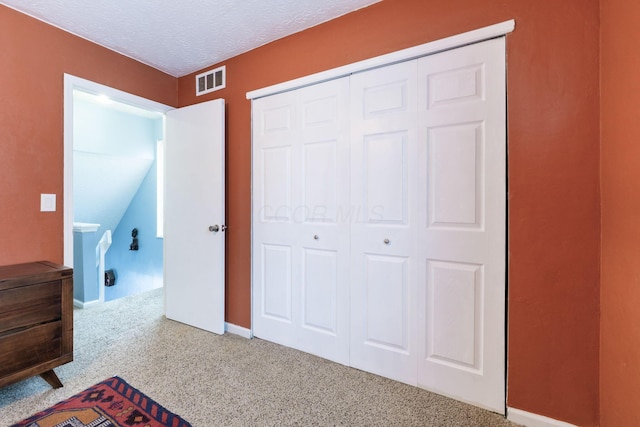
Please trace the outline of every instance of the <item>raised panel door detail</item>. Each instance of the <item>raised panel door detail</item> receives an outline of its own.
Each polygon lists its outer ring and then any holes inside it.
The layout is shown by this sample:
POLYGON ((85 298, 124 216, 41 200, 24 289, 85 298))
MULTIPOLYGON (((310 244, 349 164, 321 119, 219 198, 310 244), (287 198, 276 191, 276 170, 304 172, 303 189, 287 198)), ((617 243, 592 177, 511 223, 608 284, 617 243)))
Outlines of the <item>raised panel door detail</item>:
POLYGON ((335 223, 337 218, 337 140, 331 140, 304 144, 303 149, 303 196, 302 216, 305 222, 335 223))
POLYGON ((366 212, 366 223, 407 224, 408 218, 407 136, 406 132, 399 132, 365 136, 364 149, 364 155, 365 177, 364 192, 366 212))
POLYGON ((303 128, 307 128, 317 126, 324 126, 333 124, 337 122, 337 116, 338 106, 337 104, 338 100, 336 96, 310 100, 304 103, 302 108, 303 114, 303 128))
POLYGON ((262 202, 260 208, 260 218, 264 221, 288 222, 291 221, 291 195, 292 191, 291 162, 291 147, 262 148, 262 168, 261 195, 262 202))
POLYGON ((291 281, 292 263, 292 251, 290 246, 278 245, 262 244, 262 277, 261 281, 263 301, 262 312, 263 316, 282 321, 291 322, 292 318, 292 285, 291 281))
POLYGON ((337 279, 338 275, 337 268, 337 251, 307 249, 303 249, 303 281, 302 285, 303 299, 303 327, 315 330, 319 332, 334 335, 336 331, 337 311, 337 279))
POLYGON ((484 64, 474 64, 462 68, 435 73, 427 75, 428 108, 436 108, 458 103, 483 100, 484 96, 484 64))
POLYGON ((390 351, 406 353, 408 349, 408 321, 407 317, 409 296, 408 271, 408 259, 404 257, 394 257, 375 255, 365 255, 366 330, 366 344, 382 347, 390 351))
POLYGON ((393 112, 404 111, 408 110, 407 81, 403 80, 380 85, 367 87, 364 91, 363 102, 363 117, 366 119, 373 118, 377 115, 386 114, 393 112))
POLYGON ((441 363, 457 365, 460 367, 477 371, 481 369, 481 355, 479 351, 482 345, 482 340, 480 324, 482 320, 482 267, 478 265, 432 261, 428 261, 427 284, 427 334, 425 338, 427 343, 427 356, 430 360, 441 363))
POLYGON ((483 176, 483 123, 473 123, 436 127, 428 129, 427 169, 429 198, 428 196, 429 226, 464 227, 481 227, 484 195, 483 176))
POLYGON ((262 112, 262 126, 263 134, 267 134, 286 131, 290 130, 292 127, 292 106, 287 105, 268 109, 267 109, 262 112))

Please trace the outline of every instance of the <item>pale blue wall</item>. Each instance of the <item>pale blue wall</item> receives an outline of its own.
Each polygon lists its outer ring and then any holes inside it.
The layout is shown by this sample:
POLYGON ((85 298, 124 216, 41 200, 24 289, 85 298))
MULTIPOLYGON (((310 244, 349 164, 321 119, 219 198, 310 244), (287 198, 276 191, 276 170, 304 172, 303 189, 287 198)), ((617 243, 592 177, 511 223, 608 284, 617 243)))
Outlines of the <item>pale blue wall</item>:
POLYGON ((114 231, 128 207, 155 159, 156 141, 162 139, 161 118, 152 119, 113 109, 105 105, 74 98, 74 138, 73 163, 74 171, 73 188, 74 210, 74 222, 94 223, 101 224, 100 235, 107 229, 114 231))
MULTIPOLYGON (((155 161, 157 141, 163 138, 163 121, 161 116, 150 117, 134 114, 88 100, 86 94, 74 95, 74 176, 73 180, 74 222, 95 223, 102 225, 96 234, 98 240, 108 228, 112 231, 113 242, 106 254, 105 268, 117 269, 118 279, 115 286, 105 289, 105 299, 112 299, 162 285, 162 240, 155 237, 156 229, 156 172, 155 161), (135 227, 139 229, 140 251, 130 253, 131 231, 135 227)), ((84 283, 82 301, 89 301, 86 289, 98 290, 98 284, 84 283)), ((77 254, 74 246, 74 268, 78 265, 75 259, 77 254)), ((95 246, 91 262, 95 263, 95 246)), ((86 270, 82 277, 86 280, 86 270)), ((86 247, 83 252, 88 253, 86 247)), ((85 259, 84 270, 87 264, 85 259)))
POLYGON ((162 239, 156 237, 157 218, 155 206, 157 197, 156 188, 157 178, 155 161, 133 200, 112 236, 112 245, 106 255, 106 268, 116 269, 117 279, 115 287, 105 287, 105 300, 110 300, 156 288, 162 287, 163 255, 163 244, 162 239), (131 232, 133 228, 138 228, 138 235, 139 251, 128 250, 132 241, 131 232))

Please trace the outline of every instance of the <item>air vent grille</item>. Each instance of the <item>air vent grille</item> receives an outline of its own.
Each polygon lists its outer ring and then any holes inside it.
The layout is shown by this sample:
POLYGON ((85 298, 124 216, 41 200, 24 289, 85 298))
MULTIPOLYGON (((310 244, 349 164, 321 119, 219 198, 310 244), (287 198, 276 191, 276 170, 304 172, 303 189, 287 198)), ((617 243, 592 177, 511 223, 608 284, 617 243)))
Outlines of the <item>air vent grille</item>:
POLYGON ((196 75, 196 95, 201 95, 215 91, 226 87, 226 66, 222 66, 215 69, 196 75))

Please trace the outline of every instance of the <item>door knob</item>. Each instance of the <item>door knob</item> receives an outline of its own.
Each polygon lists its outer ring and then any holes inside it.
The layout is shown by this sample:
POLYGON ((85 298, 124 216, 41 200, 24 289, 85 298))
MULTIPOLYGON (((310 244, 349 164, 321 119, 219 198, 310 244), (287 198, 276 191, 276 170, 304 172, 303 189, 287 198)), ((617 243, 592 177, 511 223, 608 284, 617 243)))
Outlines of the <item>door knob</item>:
POLYGON ((209 227, 209 231, 212 232, 218 232, 220 228, 219 227, 217 224, 216 225, 210 226, 209 227))
POLYGON ((384 244, 388 245, 390 244, 390 240, 387 238, 385 238, 383 242, 384 244))

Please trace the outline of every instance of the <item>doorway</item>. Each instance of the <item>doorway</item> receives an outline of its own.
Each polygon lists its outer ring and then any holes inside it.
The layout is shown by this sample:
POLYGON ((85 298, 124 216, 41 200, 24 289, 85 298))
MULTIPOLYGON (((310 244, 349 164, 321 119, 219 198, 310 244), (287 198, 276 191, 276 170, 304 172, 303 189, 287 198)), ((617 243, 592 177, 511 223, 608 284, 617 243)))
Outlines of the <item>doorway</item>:
POLYGON ((157 191, 162 171, 158 169, 158 156, 161 152, 164 129, 164 113, 173 108, 70 75, 65 75, 64 208, 64 262, 75 270, 74 302, 81 307, 161 287, 163 255, 162 240, 162 220, 158 217, 157 198, 163 192, 157 191))

